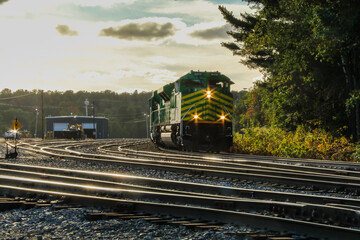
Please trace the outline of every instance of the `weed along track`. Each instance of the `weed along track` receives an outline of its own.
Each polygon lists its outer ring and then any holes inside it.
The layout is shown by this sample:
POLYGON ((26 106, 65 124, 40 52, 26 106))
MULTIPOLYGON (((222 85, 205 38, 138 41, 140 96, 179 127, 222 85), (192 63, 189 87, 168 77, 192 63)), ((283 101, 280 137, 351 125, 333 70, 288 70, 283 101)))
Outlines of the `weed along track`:
MULTIPOLYGON (((69 204, 106 209, 105 213, 95 211, 87 214, 88 219, 109 219, 125 217, 146 218, 169 224, 179 222, 190 228, 205 229, 230 235, 229 226, 249 227, 245 235, 258 234, 272 234, 279 237, 289 236, 300 239, 308 237, 335 239, 355 239, 360 236, 359 223, 360 197, 359 199, 360 181, 355 164, 347 168, 322 165, 318 167, 315 163, 299 165, 291 164, 292 159, 281 159, 218 154, 193 154, 181 152, 156 150, 146 139, 122 139, 120 140, 25 142, 19 144, 20 158, 16 160, 1 160, 0 165, 1 192, 3 197, 35 196, 44 198, 48 197, 66 200, 69 204)), ((240 231, 231 234, 240 234, 240 231)))

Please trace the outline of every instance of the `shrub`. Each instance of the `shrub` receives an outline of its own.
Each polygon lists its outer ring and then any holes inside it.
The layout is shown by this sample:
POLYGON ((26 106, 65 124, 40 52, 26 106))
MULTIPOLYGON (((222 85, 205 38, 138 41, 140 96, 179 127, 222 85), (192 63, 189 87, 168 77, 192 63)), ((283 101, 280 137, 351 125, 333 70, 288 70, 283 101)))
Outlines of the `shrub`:
POLYGON ((328 133, 321 129, 316 129, 308 132, 303 126, 299 126, 295 132, 287 132, 279 128, 272 127, 252 128, 245 129, 243 134, 235 133, 234 140, 233 152, 239 153, 259 155, 269 155, 281 157, 308 158, 338 160, 347 161, 351 160, 360 161, 360 147, 355 149, 355 145, 344 137, 334 137, 328 133))

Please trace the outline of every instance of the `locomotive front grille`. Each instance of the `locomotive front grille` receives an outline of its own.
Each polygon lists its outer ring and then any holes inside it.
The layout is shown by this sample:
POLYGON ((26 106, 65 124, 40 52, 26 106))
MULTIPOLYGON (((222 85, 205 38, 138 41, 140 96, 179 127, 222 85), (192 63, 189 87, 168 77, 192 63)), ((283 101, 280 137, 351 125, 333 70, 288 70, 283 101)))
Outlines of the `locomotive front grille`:
POLYGON ((230 121, 231 119, 230 115, 232 114, 233 104, 232 97, 224 94, 217 91, 207 91, 203 89, 193 93, 185 95, 182 98, 181 116, 184 121, 194 120, 195 119, 201 121, 222 121, 220 120, 230 121))

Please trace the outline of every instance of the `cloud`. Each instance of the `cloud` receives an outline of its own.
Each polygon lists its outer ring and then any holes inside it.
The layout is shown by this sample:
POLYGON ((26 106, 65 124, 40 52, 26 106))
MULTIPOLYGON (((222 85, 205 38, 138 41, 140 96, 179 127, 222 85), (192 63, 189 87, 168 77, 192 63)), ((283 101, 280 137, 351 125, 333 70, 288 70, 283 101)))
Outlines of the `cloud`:
POLYGON ((230 29, 228 25, 222 25, 224 26, 219 26, 202 30, 196 30, 191 33, 190 32, 190 36, 206 40, 211 40, 215 39, 228 38, 228 36, 226 32, 230 29))
POLYGON ((10 0, 0 0, 0 5, 1 5, 6 2, 10 0))
MULTIPOLYGON (((226 23, 213 0, 180 0, 176 1, 162 0, 93 0, 53 0, 49 1, 39 0, 23 0, 7 1, 1 0, 0 29, 0 62, 6 62, 6 68, 2 69, 1 76, 7 81, 0 81, 0 88, 21 89, 81 90, 92 91, 131 89, 155 90, 167 83, 172 82, 192 70, 220 71, 234 81, 233 89, 240 90, 251 86, 254 78, 262 74, 238 63, 238 59, 229 51, 220 46, 219 42, 226 41, 216 34, 226 23), (79 36, 73 37, 65 37, 75 32, 79 36), (108 37, 99 37, 100 33, 108 37), (23 29, 15 32, 14 29, 23 29)), ((238 4, 226 7, 236 13, 247 6, 238 4)))
POLYGON ((163 0, 157 0, 153 0, 154 3, 146 11, 156 14, 161 14, 164 16, 173 16, 180 17, 186 22, 192 24, 199 22, 214 21, 218 21, 223 20, 223 17, 218 9, 219 4, 226 6, 227 8, 235 13, 254 12, 247 4, 246 1, 233 0, 186 0, 188 1, 180 0, 175 1, 163 0))
MULTIPOLYGON (((105 7, 111 7, 117 4, 125 4, 129 5, 134 3, 137 0, 105 0, 107 1, 101 0, 92 0, 80 1, 66 0, 69 2, 76 5, 87 7, 98 7, 96 6, 105 7)), ((66 2, 67 1, 61 0, 62 2, 66 2)))
POLYGON ((78 34, 78 32, 74 30, 72 30, 68 27, 70 26, 64 25, 58 25, 56 28, 56 29, 61 35, 66 36, 77 36, 78 34))
POLYGON ((173 24, 169 22, 162 24, 157 23, 153 22, 147 22, 143 23, 129 23, 121 26, 102 29, 99 34, 101 36, 105 36, 128 40, 140 40, 147 41, 156 40, 168 37, 174 35, 175 31, 175 28, 173 24))

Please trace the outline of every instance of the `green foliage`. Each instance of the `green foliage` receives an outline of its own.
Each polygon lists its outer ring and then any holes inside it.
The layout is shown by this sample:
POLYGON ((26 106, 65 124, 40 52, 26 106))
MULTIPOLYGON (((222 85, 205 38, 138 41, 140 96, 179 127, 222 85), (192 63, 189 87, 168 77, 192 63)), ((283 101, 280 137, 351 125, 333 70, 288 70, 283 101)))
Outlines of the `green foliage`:
POLYGON ((310 131, 300 125, 295 132, 288 132, 278 128, 273 127, 251 128, 244 129, 245 134, 241 134, 237 133, 234 138, 233 152, 239 153, 261 155, 268 155, 282 157, 307 158, 316 159, 322 159, 341 160, 345 161, 352 160, 360 160, 360 152, 359 147, 355 154, 354 152, 355 145, 344 137, 334 137, 323 130, 317 129, 310 131))
MULTIPOLYGON (((62 92, 56 91, 46 91, 44 94, 44 116, 63 116, 76 115, 85 116, 85 107, 84 102, 87 98, 90 103, 88 110, 88 114, 97 116, 103 116, 109 119, 109 133, 111 138, 124 137, 146 137, 146 129, 144 113, 148 113, 148 103, 151 93, 145 92, 139 93, 135 91, 133 94, 125 93, 119 94, 111 91, 95 92, 91 92, 81 91, 77 92, 69 91, 62 92), (94 103, 95 109, 92 108, 94 103)), ((30 91, 24 90, 18 90, 14 92, 8 89, 3 89, 0 93, 0 135, 11 127, 11 120, 18 119, 23 125, 22 130, 29 130, 32 137, 34 135, 36 116, 36 109, 41 110, 41 90, 35 90, 30 91)), ((41 126, 41 113, 38 115, 37 136, 40 136, 41 126)))
POLYGON ((298 125, 304 125, 313 129, 321 128, 335 135, 339 133, 339 128, 347 131, 341 132, 356 141, 360 133, 360 99, 354 95, 360 89, 360 32, 359 28, 360 18, 360 2, 353 0, 346 1, 334 0, 319 1, 297 0, 276 0, 272 1, 262 0, 246 0, 256 11, 250 14, 240 14, 240 18, 234 17, 233 13, 222 6, 218 7, 225 19, 234 29, 228 33, 235 41, 221 44, 240 57, 241 62, 251 68, 258 68, 264 75, 263 81, 256 83, 245 99, 247 103, 248 119, 252 119, 253 123, 244 126, 257 126, 268 125, 282 128, 288 130, 295 131, 298 125))
POLYGON ((233 119, 234 129, 235 131, 239 131, 243 128, 248 127, 250 123, 249 122, 245 115, 246 112, 248 107, 245 101, 247 97, 248 92, 244 90, 239 92, 232 91, 234 101, 233 108, 233 119))
POLYGON ((360 162, 360 146, 358 145, 357 145, 354 151, 351 156, 351 158, 358 162, 360 162))
POLYGON ((359 90, 357 91, 353 91, 350 95, 350 96, 346 101, 346 109, 348 112, 355 108, 357 103, 359 103, 360 101, 360 92, 359 90))

